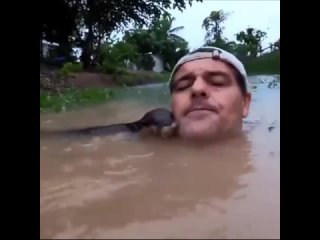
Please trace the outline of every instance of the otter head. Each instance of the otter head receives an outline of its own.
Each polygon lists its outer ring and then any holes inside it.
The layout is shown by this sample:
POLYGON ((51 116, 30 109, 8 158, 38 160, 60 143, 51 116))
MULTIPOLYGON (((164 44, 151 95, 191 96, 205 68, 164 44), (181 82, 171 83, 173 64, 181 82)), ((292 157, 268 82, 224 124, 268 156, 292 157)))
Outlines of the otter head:
POLYGON ((163 137, 168 137, 172 135, 175 129, 176 125, 173 115, 169 110, 162 108, 157 108, 146 113, 140 121, 141 124, 143 124, 143 129, 145 129, 145 131, 150 132, 156 135, 159 135, 163 137))

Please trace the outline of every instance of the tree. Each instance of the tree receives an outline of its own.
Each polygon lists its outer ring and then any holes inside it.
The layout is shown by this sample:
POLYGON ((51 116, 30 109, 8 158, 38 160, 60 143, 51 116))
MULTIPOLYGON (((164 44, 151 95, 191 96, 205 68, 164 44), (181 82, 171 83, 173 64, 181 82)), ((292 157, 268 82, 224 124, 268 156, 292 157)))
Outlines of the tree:
POLYGON ((69 38, 72 34, 77 25, 76 23, 77 9, 69 6, 65 0, 49 0, 41 3, 40 20, 40 49, 42 46, 42 40, 46 40, 50 42, 54 42, 59 43, 60 53, 68 57, 71 55, 72 48, 72 44, 69 38))
POLYGON ((137 52, 141 54, 146 54, 152 52, 154 53, 155 51, 155 42, 151 35, 149 30, 143 29, 133 29, 129 31, 126 31, 124 35, 123 40, 124 41, 131 44, 136 46, 137 52))
POLYGON ((208 43, 216 42, 220 42, 223 40, 222 36, 224 28, 222 24, 227 18, 230 14, 231 13, 226 13, 222 10, 218 10, 220 11, 212 11, 209 16, 204 19, 202 25, 202 26, 206 31, 205 41, 208 43))
POLYGON ((104 71, 107 73, 116 73, 123 70, 125 67, 126 69, 127 64, 135 61, 139 56, 136 49, 136 46, 129 43, 122 41, 120 41, 115 43, 111 42, 105 43, 101 45, 100 50, 100 54, 101 58, 99 60, 100 65, 103 66, 104 71))
POLYGON ((209 16, 204 19, 202 25, 202 29, 203 27, 206 31, 205 40, 205 46, 212 46, 224 49, 225 50, 233 53, 238 52, 238 48, 236 43, 233 41, 229 42, 228 39, 223 37, 223 32, 224 28, 222 25, 227 19, 230 14, 230 13, 225 12, 222 10, 218 10, 220 11, 212 11, 209 16))
POLYGON ((279 50, 280 50, 280 37, 274 44, 275 47, 279 50))
POLYGON ((184 26, 180 26, 173 28, 172 27, 175 18, 168 13, 164 13, 160 19, 156 19, 151 25, 149 31, 151 35, 152 40, 155 46, 153 50, 153 54, 159 54, 162 58, 164 64, 168 70, 171 70, 175 64, 181 57, 189 52, 188 45, 187 41, 178 35, 176 33, 185 28, 184 26))
MULTIPOLYGON (((167 9, 172 8, 177 8, 182 12, 186 7, 187 1, 191 7, 193 1, 202 2, 202 0, 121 0, 64 0, 68 9, 72 9, 76 14, 66 14, 71 20, 77 24, 75 27, 73 27, 71 32, 76 33, 76 38, 72 40, 77 43, 82 50, 81 60, 82 59, 84 68, 88 68, 91 62, 92 55, 101 42, 115 30, 128 26, 128 24, 133 22, 138 25, 142 26, 150 23, 150 19, 157 18, 167 9)), ((51 8, 50 11, 57 15, 56 18, 62 17, 61 11, 57 8, 54 12, 51 8)), ((44 8, 44 4, 40 12, 49 12, 44 8)), ((69 31, 68 37, 74 37, 69 31)))
POLYGON ((264 32, 260 30, 252 28, 248 28, 244 31, 242 31, 237 34, 236 33, 236 38, 239 42, 244 44, 247 45, 249 52, 250 56, 257 57, 258 53, 261 52, 262 49, 261 44, 263 40, 267 35, 266 32, 264 32))
POLYGON ((172 25, 175 20, 175 18, 171 16, 168 12, 166 12, 158 19, 154 19, 152 23, 150 24, 149 29, 155 36, 155 38, 161 39, 164 40, 173 40, 171 41, 180 40, 185 40, 176 34, 179 31, 184 29, 184 26, 180 26, 173 28, 172 29, 172 25))
MULTIPOLYGON (((130 31, 126 31, 123 40, 131 44, 135 45, 138 52, 141 57, 136 60, 141 60, 145 58, 150 60, 150 53, 157 55, 162 58, 165 66, 168 70, 172 68, 179 58, 189 52, 188 43, 181 37, 175 33, 184 28, 183 26, 172 28, 172 25, 175 19, 174 17, 167 13, 164 13, 161 17, 153 20, 150 25, 148 29, 137 28, 130 31)), ((140 67, 145 64, 139 64, 140 67)), ((141 61, 144 63, 147 61, 141 61)))

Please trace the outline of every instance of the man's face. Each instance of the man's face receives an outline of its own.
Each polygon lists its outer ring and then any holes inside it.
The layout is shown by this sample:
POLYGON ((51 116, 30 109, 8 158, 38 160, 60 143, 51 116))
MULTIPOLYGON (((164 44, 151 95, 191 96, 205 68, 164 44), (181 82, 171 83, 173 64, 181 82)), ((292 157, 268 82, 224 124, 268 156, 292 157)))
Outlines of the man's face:
POLYGON ((242 119, 248 115, 249 107, 251 100, 251 95, 248 93, 243 95, 237 82, 233 69, 223 62, 218 60, 208 59, 201 59, 185 63, 179 68, 174 77, 173 81, 172 104, 172 111, 177 121, 179 134, 182 138, 189 139, 213 139, 236 133, 241 132, 242 128, 242 119))

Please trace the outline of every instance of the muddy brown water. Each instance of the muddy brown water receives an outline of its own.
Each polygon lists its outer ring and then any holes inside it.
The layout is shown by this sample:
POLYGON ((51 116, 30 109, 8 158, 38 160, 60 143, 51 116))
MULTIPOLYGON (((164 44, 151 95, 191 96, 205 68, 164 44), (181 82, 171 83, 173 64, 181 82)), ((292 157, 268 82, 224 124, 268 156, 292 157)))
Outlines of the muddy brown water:
MULTIPOLYGON (((280 88, 269 89, 267 84, 258 84, 263 76, 251 78, 252 85, 258 85, 253 91, 253 100, 250 114, 244 127, 248 130, 244 139, 233 141, 227 144, 207 147, 201 149, 184 145, 175 141, 164 141, 160 139, 136 140, 118 136, 99 138, 72 140, 41 138, 40 149, 40 238, 191 238, 232 239, 239 238, 280 238, 280 88), (274 127, 271 132, 267 129, 270 125, 274 127)), ((155 107, 164 106, 168 103, 162 96, 167 94, 161 89, 157 90, 158 96, 146 90, 135 90, 137 97, 130 95, 114 102, 67 113, 40 115, 41 129, 63 129, 135 120, 139 118, 147 111, 155 107)))

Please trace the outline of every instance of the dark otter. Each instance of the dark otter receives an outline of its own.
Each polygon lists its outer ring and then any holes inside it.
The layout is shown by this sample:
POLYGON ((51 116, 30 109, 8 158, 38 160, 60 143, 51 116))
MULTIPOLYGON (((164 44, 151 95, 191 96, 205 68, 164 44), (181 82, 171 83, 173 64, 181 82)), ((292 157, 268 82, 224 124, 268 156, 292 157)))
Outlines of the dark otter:
POLYGON ((74 129, 62 131, 48 132, 43 133, 55 136, 63 136, 68 137, 75 136, 73 137, 86 136, 107 136, 116 134, 121 133, 128 133, 130 134, 135 133, 146 132, 166 137, 172 134, 175 126, 173 115, 169 110, 162 108, 157 108, 146 113, 140 120, 129 123, 114 124, 105 126, 101 126, 91 127, 80 129, 74 129))

